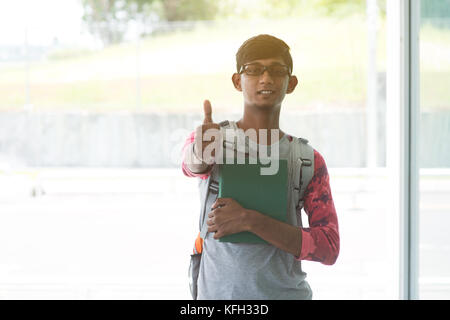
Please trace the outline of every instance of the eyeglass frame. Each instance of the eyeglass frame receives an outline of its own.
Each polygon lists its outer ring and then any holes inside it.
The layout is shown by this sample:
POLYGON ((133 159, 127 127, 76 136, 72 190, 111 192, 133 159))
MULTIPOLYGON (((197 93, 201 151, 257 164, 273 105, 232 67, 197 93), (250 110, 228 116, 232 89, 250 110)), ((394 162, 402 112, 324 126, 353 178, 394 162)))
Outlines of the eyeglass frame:
POLYGON ((280 77, 282 76, 277 76, 272 74, 269 69, 270 68, 274 66, 282 66, 287 68, 287 74, 290 78, 291 74, 291 71, 289 66, 288 65, 278 64, 274 64, 267 66, 260 64, 261 63, 251 62, 253 63, 248 63, 241 66, 241 70, 240 70, 239 74, 245 73, 245 67, 251 65, 258 65, 262 67, 263 68, 262 72, 258 75, 250 75, 246 73, 246 75, 251 76, 259 76, 263 75, 266 70, 268 72, 270 76, 275 77, 280 77))

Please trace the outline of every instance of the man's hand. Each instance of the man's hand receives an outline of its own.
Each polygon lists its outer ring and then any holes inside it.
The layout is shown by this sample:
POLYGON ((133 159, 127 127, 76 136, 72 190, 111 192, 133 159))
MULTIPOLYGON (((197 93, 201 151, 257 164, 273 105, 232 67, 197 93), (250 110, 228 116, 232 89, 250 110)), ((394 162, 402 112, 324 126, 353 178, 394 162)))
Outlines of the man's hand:
POLYGON ((207 226, 208 224, 208 232, 215 232, 214 239, 218 239, 226 235, 232 234, 244 231, 248 231, 253 233, 280 249, 290 253, 296 257, 300 256, 302 245, 302 233, 301 228, 279 221, 254 210, 244 208, 236 201, 231 198, 218 198, 211 207, 213 209, 208 215, 207 226))
POLYGON ((247 210, 241 206, 238 202, 231 198, 218 198, 211 207, 212 211, 208 215, 207 226, 208 224, 208 232, 215 232, 214 239, 218 239, 226 235, 232 234, 244 231, 248 231, 249 227, 247 221, 247 210))
POLYGON ((215 141, 215 137, 219 136, 220 132, 220 128, 219 124, 214 123, 212 119, 212 109, 211 104, 209 100, 204 100, 204 119, 203 124, 196 128, 194 143, 194 152, 196 157, 206 163, 210 165, 214 163, 215 147, 210 154, 205 154, 205 150, 207 146, 213 143, 219 143, 219 141, 215 141), (212 136, 214 138, 209 140, 208 136, 212 136), (206 131, 207 135, 205 136, 206 131))

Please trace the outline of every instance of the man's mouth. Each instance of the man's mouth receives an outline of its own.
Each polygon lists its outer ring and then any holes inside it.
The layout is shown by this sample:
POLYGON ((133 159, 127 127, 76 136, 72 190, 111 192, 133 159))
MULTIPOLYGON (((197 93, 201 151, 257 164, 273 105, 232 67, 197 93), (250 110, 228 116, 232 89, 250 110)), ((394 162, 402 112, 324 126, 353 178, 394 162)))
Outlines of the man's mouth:
POLYGON ((256 92, 259 94, 266 95, 270 95, 274 93, 274 91, 272 90, 261 90, 256 92))

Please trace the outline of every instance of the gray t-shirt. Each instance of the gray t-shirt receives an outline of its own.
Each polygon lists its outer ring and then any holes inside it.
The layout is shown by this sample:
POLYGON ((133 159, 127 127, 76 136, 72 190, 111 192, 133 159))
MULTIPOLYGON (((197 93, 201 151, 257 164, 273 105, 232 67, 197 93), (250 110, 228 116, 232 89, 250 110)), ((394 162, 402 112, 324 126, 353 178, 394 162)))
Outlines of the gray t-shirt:
MULTIPOLYGON (((220 300, 237 299, 286 299, 295 300, 312 299, 312 292, 309 285, 305 279, 307 275, 302 270, 300 261, 296 260, 294 256, 269 244, 253 244, 220 242, 214 239, 212 233, 208 233, 204 239, 203 250, 198 279, 198 299, 216 299, 220 300)), ((290 142, 286 134, 276 143, 271 145, 271 148, 279 148, 279 159, 287 159, 289 154, 290 142)), ((292 209, 288 214, 295 215, 292 209)), ((207 208, 210 208, 212 204, 207 204, 207 208)))

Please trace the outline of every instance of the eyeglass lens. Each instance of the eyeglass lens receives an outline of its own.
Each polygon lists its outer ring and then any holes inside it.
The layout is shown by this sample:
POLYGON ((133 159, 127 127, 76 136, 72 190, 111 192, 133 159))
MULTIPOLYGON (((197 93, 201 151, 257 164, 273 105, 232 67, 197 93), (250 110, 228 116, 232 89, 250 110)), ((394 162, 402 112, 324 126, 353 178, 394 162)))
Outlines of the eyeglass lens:
POLYGON ((258 76, 263 74, 266 69, 270 75, 273 76, 284 76, 288 74, 289 72, 288 67, 283 65, 276 65, 264 66, 260 64, 250 64, 244 66, 243 71, 248 75, 253 75, 258 76))

